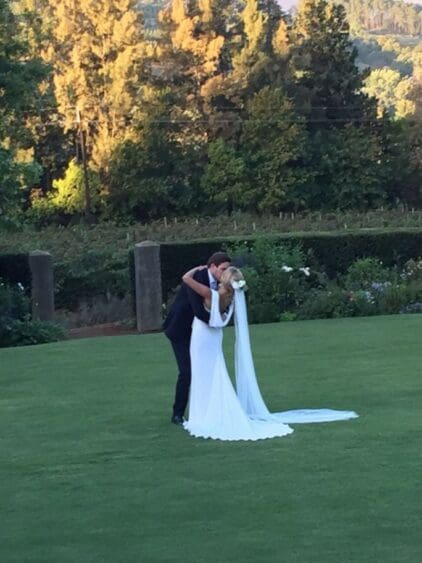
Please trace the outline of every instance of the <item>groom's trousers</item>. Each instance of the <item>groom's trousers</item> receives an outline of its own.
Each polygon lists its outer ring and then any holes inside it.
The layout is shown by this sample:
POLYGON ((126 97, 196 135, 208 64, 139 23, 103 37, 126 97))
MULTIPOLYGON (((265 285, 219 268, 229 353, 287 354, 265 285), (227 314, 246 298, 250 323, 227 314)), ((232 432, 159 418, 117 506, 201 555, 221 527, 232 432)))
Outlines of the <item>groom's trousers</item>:
POLYGON ((190 345, 190 337, 187 339, 171 340, 171 342, 176 359, 179 371, 176 387, 175 396, 175 401, 173 407, 173 416, 183 416, 188 402, 191 377, 190 345))

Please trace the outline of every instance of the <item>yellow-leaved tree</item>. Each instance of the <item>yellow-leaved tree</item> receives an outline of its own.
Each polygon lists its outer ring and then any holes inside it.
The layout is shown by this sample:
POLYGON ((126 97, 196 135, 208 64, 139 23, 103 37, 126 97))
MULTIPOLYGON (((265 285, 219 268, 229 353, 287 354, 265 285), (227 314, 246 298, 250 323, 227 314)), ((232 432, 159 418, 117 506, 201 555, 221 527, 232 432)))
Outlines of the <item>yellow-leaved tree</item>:
POLYGON ((144 37, 142 12, 136 7, 136 0, 50 0, 48 10, 53 24, 51 28, 51 45, 48 56, 53 68, 54 89, 59 111, 63 117, 65 130, 77 128, 77 111, 86 135, 87 151, 91 167, 99 173, 103 180, 107 174, 109 161, 115 146, 132 135, 132 117, 136 108, 138 91, 142 81, 146 48, 144 37))

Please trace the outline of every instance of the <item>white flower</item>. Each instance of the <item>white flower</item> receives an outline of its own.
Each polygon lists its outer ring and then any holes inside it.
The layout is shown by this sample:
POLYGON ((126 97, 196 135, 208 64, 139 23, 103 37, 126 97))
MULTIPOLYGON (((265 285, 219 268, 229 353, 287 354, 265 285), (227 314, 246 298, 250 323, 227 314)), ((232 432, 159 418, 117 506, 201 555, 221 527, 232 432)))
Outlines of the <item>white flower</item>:
POLYGON ((292 271, 293 269, 294 268, 284 265, 283 265, 281 269, 283 270, 281 271, 288 273, 292 271))
POLYGON ((236 281, 232 280, 231 283, 231 287, 232 285, 233 289, 243 289, 246 284, 246 281, 244 280, 240 280, 236 281))
POLYGON ((18 281, 17 285, 19 289, 23 291, 24 290, 24 286, 19 282, 18 281))
POLYGON ((310 276, 310 268, 308 267, 301 267, 303 268, 299 268, 299 271, 303 272, 306 276, 310 276))

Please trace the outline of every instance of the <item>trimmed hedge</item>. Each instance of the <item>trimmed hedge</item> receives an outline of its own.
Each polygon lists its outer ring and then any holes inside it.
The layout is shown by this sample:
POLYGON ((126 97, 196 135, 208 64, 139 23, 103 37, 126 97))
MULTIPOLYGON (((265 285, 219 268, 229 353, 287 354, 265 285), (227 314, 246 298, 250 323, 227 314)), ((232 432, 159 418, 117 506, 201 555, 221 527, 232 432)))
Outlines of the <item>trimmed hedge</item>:
MULTIPOLYGON (((395 265, 402 266, 405 262, 422 256, 422 233, 420 229, 407 231, 354 233, 309 233, 268 236, 263 236, 282 243, 289 242, 302 245, 305 253, 310 253, 314 260, 327 274, 331 279, 346 272, 349 266, 359 258, 371 257, 380 259, 386 267, 391 267, 395 265)), ((181 277, 190 267, 205 263, 210 255, 214 252, 242 242, 252 244, 257 237, 228 237, 205 242, 165 243, 161 245, 161 256, 163 295, 165 300, 169 293, 180 284, 181 277)))
MULTIPOLYGON (((273 240, 301 244, 305 252, 311 254, 310 261, 324 270, 331 279, 344 272, 357 258, 372 257, 380 259, 387 268, 396 265, 400 266, 410 259, 416 259, 422 255, 422 230, 418 229, 408 230, 376 232, 377 231, 359 232, 296 233, 259 236, 273 240)), ((77 255, 70 244, 67 255, 58 260, 52 253, 55 271, 56 289, 56 306, 65 308, 74 309, 80 299, 88 299, 97 295, 124 295, 129 291, 134 292, 133 250, 128 251, 109 245, 105 248, 85 251, 82 255, 77 255)), ((169 295, 180 283, 182 275, 192 266, 206 263, 209 256, 214 252, 241 243, 252 244, 258 237, 247 236, 231 237, 227 236, 210 240, 161 244, 162 283, 164 303, 168 300, 169 295)), ((30 272, 27 254, 0 254, 0 277, 12 284, 21 283, 28 292, 30 288, 30 272)))
POLYGON ((22 284, 26 292, 30 292, 31 282, 31 276, 29 264, 28 254, 4 254, 0 256, 0 279, 1 279, 10 284, 15 285, 19 283, 22 284))
POLYGON ((190 268, 196 265, 205 264, 210 256, 215 252, 225 248, 229 242, 225 239, 211 241, 186 243, 165 243, 160 245, 160 256, 162 276, 162 288, 164 300, 166 300, 166 296, 180 284, 182 275, 190 268))
POLYGON ((422 231, 401 231, 397 232, 360 233, 350 234, 341 233, 336 235, 331 234, 314 236, 291 237, 301 243, 305 250, 311 250, 317 262, 323 267, 330 278, 334 278, 339 274, 345 273, 349 266, 359 258, 373 257, 381 260, 386 267, 401 266, 410 259, 415 259, 422 256, 422 231))

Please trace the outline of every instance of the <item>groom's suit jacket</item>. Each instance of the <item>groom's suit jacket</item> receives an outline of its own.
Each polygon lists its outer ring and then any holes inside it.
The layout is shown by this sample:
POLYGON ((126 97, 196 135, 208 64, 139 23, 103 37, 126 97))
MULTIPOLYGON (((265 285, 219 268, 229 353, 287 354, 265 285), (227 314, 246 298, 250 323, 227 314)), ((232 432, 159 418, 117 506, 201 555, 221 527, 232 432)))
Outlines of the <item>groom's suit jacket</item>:
MULTIPOLYGON (((205 309, 203 303, 203 298, 196 293, 190 288, 186 284, 182 283, 163 325, 164 331, 167 337, 173 341, 190 339, 192 323, 195 316, 204 322, 208 324, 210 315, 205 309)), ((194 279, 208 287, 210 286, 208 273, 207 269, 197 271, 194 275, 194 279)))

